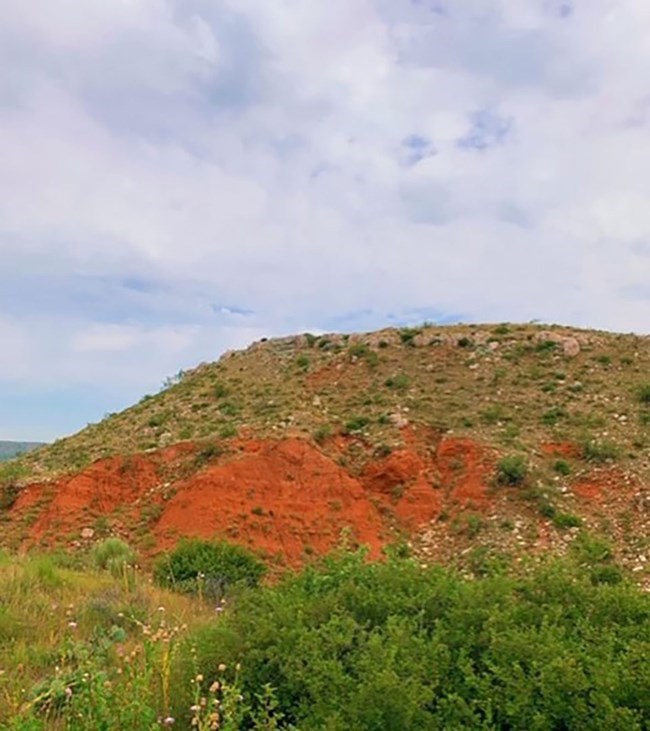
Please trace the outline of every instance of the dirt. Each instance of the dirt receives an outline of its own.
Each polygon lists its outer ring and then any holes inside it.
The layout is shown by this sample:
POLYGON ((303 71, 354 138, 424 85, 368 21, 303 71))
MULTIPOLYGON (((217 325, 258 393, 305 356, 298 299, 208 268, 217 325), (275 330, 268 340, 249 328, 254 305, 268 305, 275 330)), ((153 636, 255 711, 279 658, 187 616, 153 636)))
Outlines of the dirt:
MULTIPOLYGON (((375 558, 386 544, 435 526, 435 536, 445 531, 453 538, 453 518, 470 513, 489 519, 507 509, 507 496, 492 489, 496 458, 491 449, 468 438, 453 437, 431 428, 409 426, 402 430, 402 447, 379 455, 359 438, 334 436, 323 446, 298 436, 276 439, 256 439, 249 435, 229 442, 224 451, 205 452, 205 446, 188 442, 154 452, 99 460, 76 475, 26 486, 11 510, 4 530, 21 530, 21 545, 87 545, 89 531, 94 541, 111 532, 142 544, 147 555, 170 548, 183 536, 221 537, 255 549, 277 565, 296 566, 343 543, 367 545, 375 558), (350 465, 348 458, 352 446, 360 456, 362 465, 350 465)), ((588 511, 600 509, 608 499, 628 500, 636 486, 617 470, 603 467, 570 480, 572 494, 588 511)), ((577 454, 572 444, 543 444, 544 455, 574 458, 577 454)), ((534 516, 538 545, 549 545, 548 525, 534 516)))

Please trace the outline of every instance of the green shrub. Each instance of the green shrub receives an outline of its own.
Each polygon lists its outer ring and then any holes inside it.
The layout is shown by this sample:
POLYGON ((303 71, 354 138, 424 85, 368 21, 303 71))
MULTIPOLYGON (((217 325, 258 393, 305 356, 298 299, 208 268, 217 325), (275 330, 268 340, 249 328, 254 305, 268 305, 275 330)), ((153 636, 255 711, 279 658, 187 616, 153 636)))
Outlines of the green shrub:
POLYGON ((417 328, 405 327, 399 330, 399 336, 402 343, 409 346, 415 346, 414 338, 422 333, 422 328, 417 328))
POLYGON ((602 441, 592 439, 583 441, 582 446, 583 456, 585 460, 592 462, 599 462, 599 463, 616 460, 620 453, 618 446, 612 442, 604 440, 602 441))
POLYGON ((198 539, 185 539, 180 542, 174 550, 159 557, 154 565, 154 579, 159 585, 183 592, 217 596, 222 594, 232 585, 242 583, 251 586, 257 585, 266 571, 265 565, 252 552, 241 546, 223 541, 211 542, 198 539))
POLYGON ((308 372, 310 365, 310 361, 309 357, 305 354, 300 354, 296 359, 295 363, 298 369, 303 372, 308 372))
POLYGON ((346 422, 344 426, 345 433, 351 433, 363 430, 370 422, 370 419, 364 416, 356 416, 346 422))
POLYGON ((568 476, 571 472, 571 467, 570 463, 563 459, 559 459, 555 461, 553 466, 554 470, 559 474, 564 476, 568 476))
POLYGON ((135 563, 135 554, 126 542, 116 537, 109 537, 94 546, 91 555, 91 559, 94 566, 98 569, 110 571, 114 575, 120 576, 127 565, 135 563))
POLYGON ((648 383, 643 385, 638 389, 637 394, 637 399, 642 405, 650 406, 650 383, 648 383))
MULTIPOLYGON (((366 563, 362 553, 330 559, 280 581, 277 585, 241 595, 231 611, 190 640, 200 673, 213 673, 216 652, 228 668, 241 661, 241 694, 248 699, 266 685, 273 686, 278 707, 289 727, 311 730, 347 731, 351 729, 384 731, 463 729, 620 729, 641 731, 650 722, 649 672, 647 662, 650 610, 647 596, 608 570, 592 575, 568 562, 548 562, 516 578, 503 575, 503 563, 480 549, 475 555, 475 580, 438 567, 422 568, 417 562, 389 555, 383 563, 366 563)), ((245 718, 243 728, 256 727, 245 718)))
POLYGON ((230 424, 226 424, 220 428, 219 433, 220 438, 224 439, 228 439, 237 436, 237 429, 234 425, 230 424))
POLYGON ((509 485, 519 485, 523 483, 526 477, 528 470, 527 462, 522 455, 510 455, 502 458, 497 465, 497 481, 502 484, 509 485))
POLYGON ((567 413, 565 409, 561 407, 554 407, 543 413, 541 420, 546 425, 552 426, 562 419, 567 417, 567 413))
POLYGON ((8 510, 14 505, 20 493, 20 489, 18 485, 11 482, 0 483, 0 510, 8 510))
POLYGON ((386 379, 385 384, 388 388, 399 391, 404 391, 408 388, 410 380, 406 374, 397 374, 399 375, 392 376, 386 379))
POLYGON ((219 399, 226 397, 229 393, 229 389, 226 384, 221 382, 217 382, 214 387, 214 396, 219 399))
POLYGON ((331 426, 327 424, 323 424, 315 429, 312 434, 314 441, 318 444, 322 445, 332 434, 332 430, 331 426))
POLYGON ((558 529, 563 529, 582 526, 582 519, 578 516, 568 513, 557 513, 553 518, 553 523, 558 529))

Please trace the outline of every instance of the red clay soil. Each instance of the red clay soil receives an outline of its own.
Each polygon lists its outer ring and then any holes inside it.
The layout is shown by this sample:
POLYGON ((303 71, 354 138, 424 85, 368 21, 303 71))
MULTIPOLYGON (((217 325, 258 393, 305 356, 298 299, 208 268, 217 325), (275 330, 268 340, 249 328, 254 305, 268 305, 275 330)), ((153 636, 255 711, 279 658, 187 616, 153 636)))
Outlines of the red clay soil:
POLYGON ((549 456, 559 457, 573 459, 579 459, 582 455, 582 450, 579 445, 569 442, 551 442, 542 445, 541 450, 543 453, 549 456))
POLYGON ((280 554, 290 563, 296 563, 311 553, 325 553, 340 542, 342 532, 349 532, 351 539, 370 546, 373 555, 378 555, 381 546, 387 539, 386 528, 379 512, 359 483, 334 461, 304 440, 291 438, 281 441, 251 441, 243 445, 243 451, 232 460, 211 466, 175 485, 179 491, 166 503, 164 512, 155 529, 159 546, 166 547, 172 545, 183 535, 213 536, 219 534, 273 554, 280 554))
POLYGON ((328 455, 311 442, 294 436, 280 440, 241 439, 231 442, 231 451, 196 471, 199 447, 186 443, 150 454, 102 459, 81 472, 52 482, 30 485, 20 495, 9 516, 17 520, 36 514, 26 545, 40 541, 61 542, 79 538, 83 528, 92 528, 101 515, 112 525, 117 521, 132 527, 146 525, 153 536, 152 551, 170 547, 182 536, 221 537, 258 549, 291 565, 299 564, 310 555, 326 553, 346 537, 349 542, 368 545, 374 557, 394 537, 395 528, 416 529, 437 517, 443 509, 486 508, 490 502, 486 488, 493 465, 486 451, 471 440, 444 438, 432 430, 408 430, 404 433, 406 446, 380 459, 369 458, 358 477, 342 467, 336 457, 349 445, 331 440, 335 450, 328 455))
POLYGON ((576 496, 589 503, 599 505, 627 498, 632 494, 637 483, 622 471, 613 467, 594 470, 587 475, 576 480, 572 485, 572 490, 576 496))

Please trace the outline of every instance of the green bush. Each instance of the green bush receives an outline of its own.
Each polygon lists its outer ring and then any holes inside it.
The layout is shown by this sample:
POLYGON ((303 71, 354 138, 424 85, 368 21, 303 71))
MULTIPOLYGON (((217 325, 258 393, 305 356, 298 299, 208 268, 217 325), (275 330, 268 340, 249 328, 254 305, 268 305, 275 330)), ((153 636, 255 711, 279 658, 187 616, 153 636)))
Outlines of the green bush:
POLYGON ((638 389, 637 394, 637 399, 642 405, 650 406, 650 383, 648 383, 643 385, 638 389))
POLYGON ((527 463, 524 457, 520 455, 510 455, 504 457, 498 462, 497 469, 497 481, 502 484, 509 485, 519 485, 523 483, 526 477, 528 470, 527 463))
POLYGON ((158 557, 154 567, 154 580, 161 586, 170 588, 186 593, 201 593, 207 596, 220 596, 231 586, 240 583, 255 587, 266 572, 265 564, 250 551, 243 547, 223 541, 210 542, 198 539, 186 539, 181 541, 173 551, 158 557))
POLYGON ((324 444, 327 439, 332 435, 332 430, 331 426, 327 424, 323 424, 318 427, 313 431, 312 436, 315 442, 320 445, 324 444))
POLYGON ((91 553, 91 559, 93 564, 97 569, 110 571, 114 575, 119 575, 123 572, 125 567, 135 562, 135 554, 126 542, 116 537, 110 537, 95 545, 91 553))
MULTIPOLYGON (((272 686, 284 722, 306 731, 384 730, 388 731, 537 729, 541 731, 599 729, 642 730, 650 723, 649 668, 650 602, 641 591, 622 580, 617 584, 612 570, 601 571, 599 582, 570 562, 548 562, 517 578, 488 570, 486 578, 470 580, 438 567, 424 568, 413 561, 389 556, 384 563, 365 563, 362 553, 326 561, 274 586, 241 595, 233 609, 188 642, 202 674, 214 673, 215 651, 228 668, 241 661, 241 693, 250 699, 264 686, 272 686)), ((255 727, 245 720, 241 728, 255 727)))
POLYGON ((370 423, 370 419, 366 417, 362 416, 356 416, 346 422, 344 426, 344 432, 349 433, 357 432, 362 430, 370 423))
POLYGON ((610 441, 600 441, 592 439, 583 441, 582 446, 583 456, 585 460, 599 463, 616 460, 620 453, 618 446, 610 441))
POLYGON ((408 376, 402 373, 391 377, 387 378, 385 382, 385 386, 391 389, 399 391, 405 391, 408 387, 410 382, 408 376))
POLYGON ((580 517, 569 513, 558 513, 553 516, 553 523, 557 528, 562 529, 582 526, 582 521, 580 517))
POLYGON ((571 466, 569 462, 563 459, 559 459, 554 462, 553 468, 557 473, 564 476, 568 476, 571 472, 571 466))

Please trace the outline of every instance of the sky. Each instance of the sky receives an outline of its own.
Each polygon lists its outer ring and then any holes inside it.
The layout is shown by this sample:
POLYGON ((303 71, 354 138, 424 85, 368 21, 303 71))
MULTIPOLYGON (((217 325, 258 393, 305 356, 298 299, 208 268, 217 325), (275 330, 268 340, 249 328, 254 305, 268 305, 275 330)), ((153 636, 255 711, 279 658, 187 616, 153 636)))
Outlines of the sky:
POLYGON ((29 0, 0 0, 0 389, 0 439, 55 439, 157 391, 166 377, 262 337, 301 332, 354 331, 421 322, 512 322, 533 320, 648 334, 650 321, 650 3, 626 0, 29 0))

